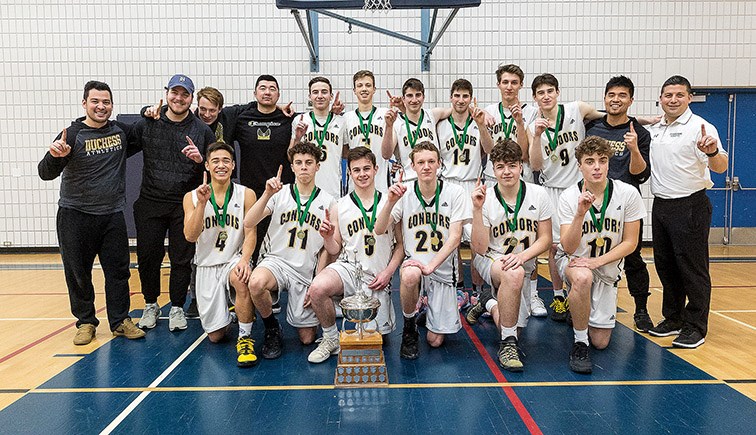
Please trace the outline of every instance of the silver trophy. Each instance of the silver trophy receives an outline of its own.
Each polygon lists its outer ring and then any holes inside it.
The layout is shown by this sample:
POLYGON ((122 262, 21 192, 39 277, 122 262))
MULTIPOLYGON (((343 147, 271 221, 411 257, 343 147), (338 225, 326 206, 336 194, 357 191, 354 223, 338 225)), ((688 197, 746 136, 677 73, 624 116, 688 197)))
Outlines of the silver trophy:
POLYGON ((342 330, 348 333, 354 333, 355 331, 347 331, 345 327, 345 322, 348 321, 354 323, 360 340, 363 339, 363 332, 373 333, 377 331, 378 326, 376 318, 380 302, 377 298, 367 296, 364 290, 363 269, 357 258, 357 251, 355 248, 354 253, 354 263, 356 272, 353 278, 356 290, 356 294, 342 299, 339 305, 342 309, 343 315, 342 326, 342 330), (375 322, 375 329, 367 329, 369 322, 375 322))

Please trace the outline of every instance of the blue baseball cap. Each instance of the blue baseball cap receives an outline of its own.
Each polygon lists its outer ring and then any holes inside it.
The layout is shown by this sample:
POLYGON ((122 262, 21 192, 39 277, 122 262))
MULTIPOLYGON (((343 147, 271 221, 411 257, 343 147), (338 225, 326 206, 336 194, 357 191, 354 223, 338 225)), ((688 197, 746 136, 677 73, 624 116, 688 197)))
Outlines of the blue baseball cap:
POLYGON ((165 90, 169 90, 175 87, 182 87, 187 90, 190 94, 194 94, 194 85, 191 79, 185 75, 179 74, 175 74, 177 75, 172 76, 167 85, 165 90))

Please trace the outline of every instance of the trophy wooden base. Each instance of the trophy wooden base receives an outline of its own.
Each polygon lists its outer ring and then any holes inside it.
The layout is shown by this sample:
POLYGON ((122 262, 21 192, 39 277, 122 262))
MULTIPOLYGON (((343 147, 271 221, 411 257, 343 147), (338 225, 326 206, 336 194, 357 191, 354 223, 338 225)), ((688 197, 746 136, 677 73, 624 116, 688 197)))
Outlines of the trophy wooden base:
POLYGON ((340 349, 334 382, 336 387, 349 388, 360 388, 383 387, 388 386, 388 378, 382 346, 382 335, 377 332, 364 332, 361 340, 358 331, 341 331, 340 336, 340 349))

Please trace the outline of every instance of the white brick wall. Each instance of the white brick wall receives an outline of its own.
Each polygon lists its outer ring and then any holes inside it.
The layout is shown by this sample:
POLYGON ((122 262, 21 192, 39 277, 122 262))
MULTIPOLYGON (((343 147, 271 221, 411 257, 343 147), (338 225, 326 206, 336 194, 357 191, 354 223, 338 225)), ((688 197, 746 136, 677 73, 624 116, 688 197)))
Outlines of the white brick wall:
MULTIPOLYGON (((276 9, 273 0, 220 0, 216 2, 127 0, 105 4, 90 0, 39 0, 25 1, 3 0, 0 4, 0 196, 0 245, 7 241, 14 246, 56 246, 55 213, 59 182, 42 182, 35 168, 55 134, 81 114, 81 88, 88 79, 107 81, 114 90, 115 113, 135 113, 143 104, 157 102, 170 75, 180 72, 190 75, 198 87, 212 85, 222 90, 229 104, 250 101, 254 80, 261 72, 276 75, 283 89, 282 101, 294 100, 298 109, 305 107, 306 84, 310 77, 307 50, 290 12, 276 9)), ((420 48, 355 27, 350 35, 344 22, 320 17, 321 74, 330 77, 347 104, 354 104, 350 78, 357 69, 371 68, 377 76, 378 104, 386 104, 385 88, 397 93, 403 81, 412 75, 425 81, 428 105, 446 105, 450 83, 460 76, 472 80, 481 105, 498 99, 493 72, 501 61, 518 63, 526 72, 526 84, 538 73, 553 72, 560 80, 563 101, 581 99, 601 106, 604 83, 614 74, 627 74, 637 85, 633 114, 657 114, 655 103, 661 83, 672 74, 686 75, 695 86, 727 87, 756 85, 756 1, 600 1, 588 0, 511 2, 484 0, 480 8, 461 10, 434 52, 430 72, 420 72, 420 48)), ((419 38, 420 11, 394 11, 387 15, 348 10, 345 14, 419 38)), ((530 100, 530 93, 524 89, 520 99, 530 100)))

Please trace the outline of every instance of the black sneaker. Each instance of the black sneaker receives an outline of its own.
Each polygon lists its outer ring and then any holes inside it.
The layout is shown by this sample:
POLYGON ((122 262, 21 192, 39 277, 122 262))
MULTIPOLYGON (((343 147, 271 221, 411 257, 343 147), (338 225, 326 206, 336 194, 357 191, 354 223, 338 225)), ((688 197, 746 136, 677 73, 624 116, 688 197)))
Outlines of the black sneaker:
POLYGON ((417 359, 419 355, 418 340, 419 342, 419 334, 417 330, 409 329, 405 328, 402 334, 402 339, 400 351, 400 357, 404 359, 417 359))
POLYGON ((654 325, 646 309, 638 309, 634 315, 634 326, 637 331, 641 332, 648 333, 650 329, 654 328, 654 325))
POLYGON ((705 338, 698 329, 690 325, 687 324, 683 326, 681 331, 677 338, 676 337, 672 343, 673 347, 693 349, 696 348, 705 342, 705 338))
POLYGON ((280 327, 276 328, 267 328, 265 329, 262 353, 263 358, 268 359, 274 359, 280 357, 282 354, 283 343, 282 336, 282 331, 280 327))
POLYGON ((656 337, 664 337, 674 335, 679 335, 681 331, 682 322, 678 321, 674 321, 665 319, 656 326, 648 330, 649 334, 656 337))
POLYGON ((494 299, 489 288, 483 288, 475 305, 472 306, 468 311, 465 317, 468 323, 472 325, 477 323, 481 315, 486 312, 485 306, 489 300, 494 299))
POLYGON ((500 342, 499 350, 497 355, 500 365, 505 369, 512 372, 523 372, 523 364, 520 359, 517 344, 517 340, 514 336, 510 336, 500 342))
POLYGON ((560 296, 555 296, 550 306, 553 310, 551 313, 550 318, 554 321, 561 322, 565 322, 567 318, 567 314, 569 307, 568 301, 560 296))
POLYGON ((199 315, 197 303, 196 299, 192 299, 188 308, 185 314, 187 318, 199 318, 199 315))
POLYGON ((575 342, 569 356, 569 366, 571 370, 577 373, 586 374, 592 373, 592 363, 590 358, 589 347, 585 343, 579 342, 575 342))

